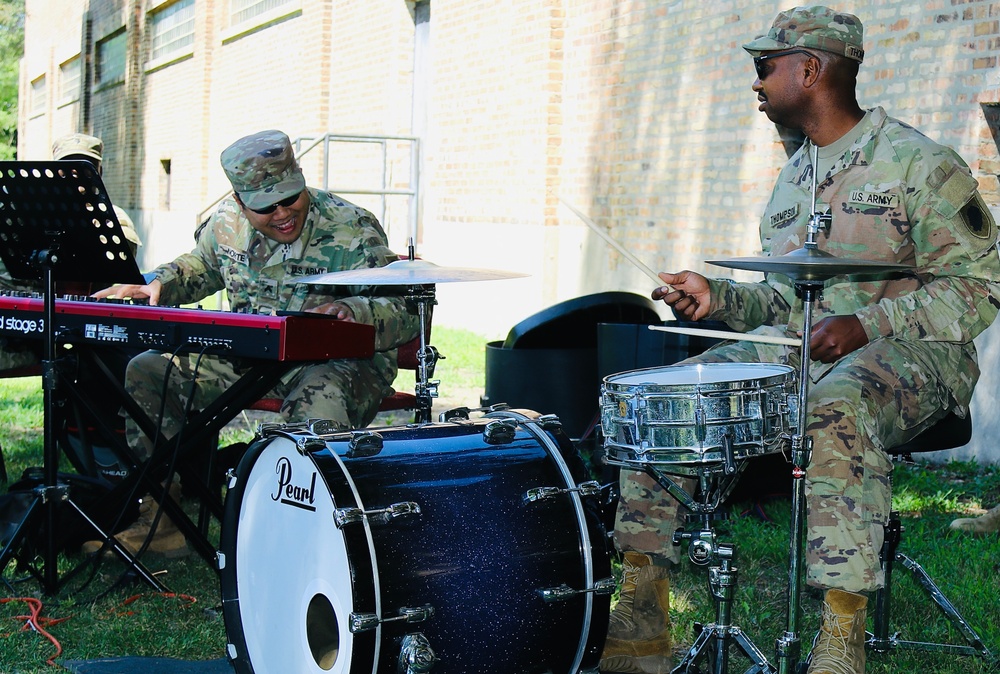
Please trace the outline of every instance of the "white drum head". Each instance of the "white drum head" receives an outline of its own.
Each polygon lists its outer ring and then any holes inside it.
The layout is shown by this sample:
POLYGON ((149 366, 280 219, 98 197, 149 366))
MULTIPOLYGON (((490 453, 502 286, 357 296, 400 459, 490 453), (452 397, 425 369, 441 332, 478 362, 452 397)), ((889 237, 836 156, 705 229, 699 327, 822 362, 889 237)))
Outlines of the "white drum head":
POLYGON ((709 384, 728 382, 735 382, 786 375, 793 371, 791 367, 775 364, 737 363, 700 363, 669 366, 630 371, 610 376, 605 380, 610 384, 629 386, 637 386, 645 384, 651 384, 659 386, 709 384))
POLYGON ((333 519, 333 504, 326 482, 310 458, 299 453, 290 438, 278 437, 260 453, 248 475, 239 476, 245 483, 239 511, 235 561, 237 586, 244 641, 255 674, 346 674, 350 669, 353 636, 347 627, 353 597, 346 544, 333 519))

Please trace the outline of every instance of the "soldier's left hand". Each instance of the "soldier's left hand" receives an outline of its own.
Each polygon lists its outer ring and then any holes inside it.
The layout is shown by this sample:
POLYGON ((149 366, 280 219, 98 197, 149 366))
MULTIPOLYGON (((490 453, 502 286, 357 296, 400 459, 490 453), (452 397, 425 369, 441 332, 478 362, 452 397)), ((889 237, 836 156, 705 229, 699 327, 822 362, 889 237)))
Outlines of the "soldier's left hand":
POLYGON ((869 342, 867 335, 859 319, 854 315, 826 317, 815 323, 812 329, 810 341, 811 359, 826 363, 832 363, 855 350, 864 346, 869 342))
POLYGON ((323 304, 309 310, 311 312, 330 316, 342 321, 350 322, 354 322, 354 316, 350 307, 345 304, 338 302, 332 302, 323 304))

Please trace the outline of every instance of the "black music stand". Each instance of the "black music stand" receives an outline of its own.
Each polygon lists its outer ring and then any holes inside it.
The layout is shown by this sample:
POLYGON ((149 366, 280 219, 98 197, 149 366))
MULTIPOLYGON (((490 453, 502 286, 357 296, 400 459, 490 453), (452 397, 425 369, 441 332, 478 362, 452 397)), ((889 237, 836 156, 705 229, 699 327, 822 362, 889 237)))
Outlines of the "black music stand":
MULTIPOLYGON (((11 539, 0 553, 0 573, 16 553, 37 518, 44 516, 45 541, 41 572, 29 565, 29 569, 40 582, 45 594, 55 594, 59 588, 56 537, 59 509, 64 505, 72 506, 104 539, 109 536, 70 499, 67 486, 58 482, 59 457, 53 411, 54 394, 59 384, 59 368, 56 359, 55 312, 56 282, 145 283, 96 169, 89 161, 63 161, 37 162, 0 161, 0 256, 13 278, 26 281, 41 281, 44 295, 44 325, 35 328, 43 333, 44 351, 42 367, 44 427, 44 483, 36 489, 33 501, 11 539)), ((116 544, 116 552, 130 563, 143 578, 157 589, 166 588, 125 549, 116 544)))

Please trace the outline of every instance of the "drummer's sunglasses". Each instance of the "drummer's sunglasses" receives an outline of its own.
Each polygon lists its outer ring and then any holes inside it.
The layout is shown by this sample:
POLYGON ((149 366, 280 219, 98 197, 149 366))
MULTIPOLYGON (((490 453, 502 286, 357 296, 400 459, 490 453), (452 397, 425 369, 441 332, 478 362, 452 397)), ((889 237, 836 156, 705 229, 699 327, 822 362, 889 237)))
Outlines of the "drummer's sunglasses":
POLYGON ((759 80, 765 79, 768 74, 769 69, 766 63, 768 60, 784 56, 798 53, 813 56, 811 52, 801 49, 792 49, 792 50, 766 54, 759 56, 753 58, 756 75, 759 80))
POLYGON ((294 204, 299 199, 301 192, 291 196, 265 207, 258 209, 252 208, 248 209, 255 213, 263 215, 270 214, 276 210, 278 206, 288 208, 294 204))

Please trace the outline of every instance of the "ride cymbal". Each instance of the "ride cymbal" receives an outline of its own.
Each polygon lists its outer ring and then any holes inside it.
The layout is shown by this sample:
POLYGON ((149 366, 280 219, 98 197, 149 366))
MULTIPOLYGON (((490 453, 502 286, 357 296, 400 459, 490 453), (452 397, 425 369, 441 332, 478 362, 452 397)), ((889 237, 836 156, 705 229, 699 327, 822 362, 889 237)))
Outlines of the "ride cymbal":
POLYGON ((418 285, 457 282, 500 280, 529 276, 527 274, 498 270, 439 266, 425 260, 416 260, 402 259, 381 267, 358 269, 304 276, 297 279, 297 283, 321 285, 418 285))
POLYGON ((761 256, 755 257, 741 257, 706 261, 710 264, 731 268, 746 270, 779 273, 794 280, 809 281, 818 281, 840 276, 844 276, 912 270, 914 266, 903 264, 861 259, 841 258, 815 248, 801 248, 784 255, 772 257, 761 256))

